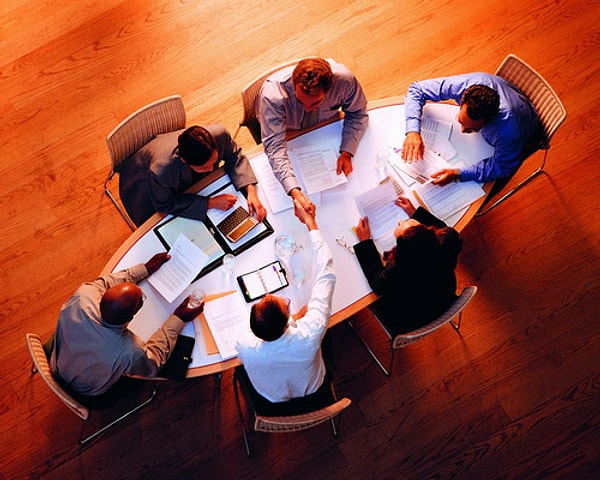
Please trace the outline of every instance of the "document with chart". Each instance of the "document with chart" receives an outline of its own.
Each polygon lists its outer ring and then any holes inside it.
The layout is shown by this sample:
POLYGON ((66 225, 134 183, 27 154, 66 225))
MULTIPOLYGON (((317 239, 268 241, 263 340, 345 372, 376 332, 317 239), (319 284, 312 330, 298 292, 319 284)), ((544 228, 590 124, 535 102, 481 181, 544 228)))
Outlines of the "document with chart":
POLYGON ((466 182, 452 182, 442 186, 434 184, 430 182, 419 186, 414 190, 414 194, 422 205, 439 218, 445 220, 458 211, 485 195, 485 192, 479 184, 473 181, 466 182))

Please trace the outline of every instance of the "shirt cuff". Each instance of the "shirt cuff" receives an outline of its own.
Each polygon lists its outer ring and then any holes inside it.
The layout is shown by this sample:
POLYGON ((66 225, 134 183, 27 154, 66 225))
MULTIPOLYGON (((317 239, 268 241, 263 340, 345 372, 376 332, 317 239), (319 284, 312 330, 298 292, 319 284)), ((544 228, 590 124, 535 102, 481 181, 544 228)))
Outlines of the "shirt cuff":
POLYGON ((128 269, 130 273, 131 279, 132 282, 137 284, 140 281, 148 277, 149 275, 144 263, 140 263, 140 264, 133 266, 128 269))
POLYGON ((295 177, 288 177, 282 180, 282 185, 284 189, 285 193, 289 195, 292 189, 297 188, 301 189, 300 188, 300 186, 298 182, 295 177))
POLYGON ((421 129, 421 125, 419 120, 417 119, 407 119, 406 122, 406 127, 405 129, 406 133, 413 132, 415 132, 420 133, 421 129))
POLYGON ((310 234, 311 241, 313 244, 318 242, 320 241, 324 241, 323 235, 319 229, 314 229, 309 231, 309 236, 310 234))

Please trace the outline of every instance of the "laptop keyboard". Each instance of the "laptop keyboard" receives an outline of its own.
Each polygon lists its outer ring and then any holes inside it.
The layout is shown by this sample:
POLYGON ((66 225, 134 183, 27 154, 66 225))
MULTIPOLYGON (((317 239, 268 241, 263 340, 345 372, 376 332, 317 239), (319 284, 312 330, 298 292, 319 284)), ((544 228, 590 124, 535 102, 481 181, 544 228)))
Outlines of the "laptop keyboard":
POLYGON ((241 206, 239 206, 223 220, 217 225, 217 227, 221 233, 227 237, 231 242, 236 242, 258 224, 258 221, 253 217, 249 215, 248 211, 241 206))

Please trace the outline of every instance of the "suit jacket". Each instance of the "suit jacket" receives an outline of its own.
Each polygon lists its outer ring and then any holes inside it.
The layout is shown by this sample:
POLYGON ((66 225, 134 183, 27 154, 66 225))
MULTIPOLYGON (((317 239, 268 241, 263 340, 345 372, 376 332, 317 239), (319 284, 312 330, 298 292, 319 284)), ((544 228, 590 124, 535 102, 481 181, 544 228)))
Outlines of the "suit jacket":
MULTIPOLYGON (((208 206, 208 198, 199 195, 182 193, 209 173, 195 173, 178 155, 177 140, 183 129, 157 136, 123 162, 119 170, 120 178, 119 184, 120 196, 129 215, 136 225, 140 225, 156 212, 175 214, 179 216, 200 220, 205 219, 208 206)), ((258 182, 248 160, 229 133, 222 125, 214 124, 205 127, 213 137, 215 141, 219 159, 224 162, 224 168, 237 190, 258 182)))
MULTIPOLYGON (((443 313, 456 298, 456 277, 454 271, 457 258, 449 259, 446 265, 440 265, 436 271, 409 271, 401 270, 392 258, 385 266, 373 240, 369 239, 355 244, 354 249, 361 267, 373 291, 382 297, 370 306, 373 310, 395 334, 409 332, 428 323, 443 313)), ((412 217, 424 225, 435 226, 439 228, 446 227, 445 223, 420 206, 412 217)), ((396 255, 402 255, 401 251, 395 251, 396 255)))

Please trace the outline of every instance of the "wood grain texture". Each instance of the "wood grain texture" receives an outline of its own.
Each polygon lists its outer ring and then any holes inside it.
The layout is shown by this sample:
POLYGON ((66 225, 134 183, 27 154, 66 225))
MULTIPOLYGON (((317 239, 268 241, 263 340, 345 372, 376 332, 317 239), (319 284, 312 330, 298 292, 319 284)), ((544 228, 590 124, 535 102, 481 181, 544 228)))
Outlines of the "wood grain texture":
MULTIPOLYGON (((600 6, 597 0, 452 1, 346 1, 132 0, 31 2, 15 0, 0 5, 0 257, 0 307, 3 335, 0 411, 0 479, 278 478, 409 479, 593 479, 600 467, 599 396, 600 235, 598 101, 600 54, 600 6), (369 99, 403 95, 413 80, 472 71, 493 71, 511 51, 529 63, 550 81, 568 109, 568 118, 553 139, 545 174, 489 214, 472 222, 463 230, 464 244, 458 272, 460 285, 477 284, 480 291, 465 312, 460 336, 448 327, 396 353, 393 378, 385 378, 344 323, 331 329, 335 362, 333 367, 338 393, 354 400, 342 417, 341 436, 334 440, 327 425, 289 435, 255 434, 255 458, 246 459, 232 395, 231 372, 225 373, 219 386, 209 377, 180 382, 161 382, 157 402, 82 451, 76 445, 81 423, 31 373, 24 333, 31 331, 45 337, 53 331, 60 306, 83 281, 94 279, 130 233, 101 188, 110 165, 104 137, 127 114, 158 98, 176 93, 183 96, 189 124, 219 122, 234 132, 241 117, 241 89, 262 71, 293 58, 316 54, 345 63, 359 79, 369 99)), ((384 349, 386 345, 366 312, 353 319, 384 349)), ((524 165, 514 181, 525 177, 541 158, 535 156, 524 165)), ((250 134, 243 129, 237 139, 246 150, 254 146, 250 134)), ((103 412, 94 422, 106 420, 111 412, 103 412)))

